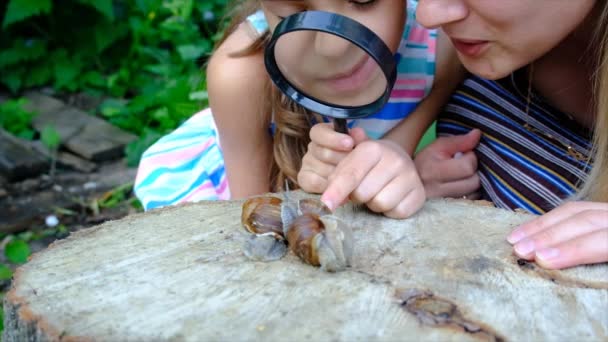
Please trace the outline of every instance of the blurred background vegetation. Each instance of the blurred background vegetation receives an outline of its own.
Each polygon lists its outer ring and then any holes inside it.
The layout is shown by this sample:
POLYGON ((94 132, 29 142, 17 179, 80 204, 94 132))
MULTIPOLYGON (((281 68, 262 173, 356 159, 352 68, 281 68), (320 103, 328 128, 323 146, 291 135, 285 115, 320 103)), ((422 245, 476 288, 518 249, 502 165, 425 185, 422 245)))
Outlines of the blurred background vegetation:
MULTIPOLYGON (((8 95, 9 99, 0 104, 0 127, 20 138, 49 140, 33 129, 31 122, 36 113, 26 111, 24 92, 34 89, 44 91, 60 98, 79 93, 98 99, 99 105, 89 112, 139 137, 125 149, 128 166, 136 166, 143 151, 160 137, 172 130, 194 113, 208 105, 204 69, 205 64, 225 22, 223 17, 227 0, 10 0, 0 2, 0 94, 8 95)), ((0 298, 8 287, 14 267, 27 261, 32 243, 41 239, 65 237, 70 230, 61 224, 47 222, 45 229, 33 229, 13 235, 2 234, 3 261, 0 265, 0 298)), ((103 198, 94 200, 96 209, 125 201, 131 195, 132 182, 107 193, 103 198)), ((71 215, 69 210, 56 208, 55 215, 71 215)), ((2 328, 2 313, 0 309, 0 331, 2 328)))
POLYGON ((22 92, 32 88, 51 87, 56 94, 81 92, 103 99, 94 113, 115 125, 139 136, 138 140, 127 147, 127 160, 130 166, 136 165, 143 150, 162 135, 172 130, 194 113, 207 105, 207 97, 203 67, 221 30, 226 0, 9 0, 0 6, 1 29, 0 40, 0 87, 14 98, 0 106, 0 125, 15 135, 32 139, 31 119, 33 114, 19 109, 24 104, 18 98, 22 92))

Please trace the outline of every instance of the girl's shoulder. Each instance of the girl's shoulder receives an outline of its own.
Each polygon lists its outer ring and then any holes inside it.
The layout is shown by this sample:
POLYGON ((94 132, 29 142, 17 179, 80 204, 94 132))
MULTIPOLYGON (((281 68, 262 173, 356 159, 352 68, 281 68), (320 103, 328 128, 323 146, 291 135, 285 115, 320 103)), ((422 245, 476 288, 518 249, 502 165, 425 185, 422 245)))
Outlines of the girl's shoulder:
POLYGON ((262 92, 266 83, 267 77, 263 61, 263 51, 258 51, 248 54, 239 54, 254 43, 255 38, 251 36, 249 30, 245 25, 241 24, 235 31, 230 34, 214 52, 209 61, 206 71, 209 94, 215 98, 222 97, 238 98, 242 94, 249 94, 262 92))

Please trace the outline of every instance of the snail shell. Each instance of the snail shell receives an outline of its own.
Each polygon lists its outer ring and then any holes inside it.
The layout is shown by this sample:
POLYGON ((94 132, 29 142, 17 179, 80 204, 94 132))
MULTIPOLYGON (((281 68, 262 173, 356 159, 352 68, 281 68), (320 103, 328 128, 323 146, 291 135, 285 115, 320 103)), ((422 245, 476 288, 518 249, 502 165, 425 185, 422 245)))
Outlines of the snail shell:
POLYGON ((241 221, 244 228, 249 232, 255 234, 261 234, 272 233, 284 238, 283 231, 283 225, 281 217, 281 205, 283 201, 279 198, 270 196, 264 196, 262 197, 254 197, 245 201, 242 208, 241 221))
POLYGON ((297 216, 289 227, 286 237, 290 248, 300 259, 314 266, 320 266, 317 250, 318 243, 314 241, 320 239, 325 229, 325 227, 318 215, 310 213, 297 216))
POLYGON ((299 258, 305 262, 314 266, 320 266, 323 270, 334 272, 342 270, 351 264, 353 246, 352 235, 352 231, 348 225, 338 218, 332 215, 319 216, 312 213, 308 213, 297 217, 288 229, 286 237, 290 248, 299 258))
POLYGON ((332 271, 339 271, 350 265, 353 246, 351 229, 340 219, 332 215, 330 210, 319 200, 310 198, 297 201, 290 200, 286 194, 286 200, 268 196, 251 198, 244 203, 241 220, 246 230, 257 235, 256 239, 252 238, 245 244, 245 254, 252 259, 268 261, 279 259, 285 253, 282 239, 286 239, 290 249, 303 261, 314 266, 320 266, 323 270, 332 271), (270 236, 274 238, 273 242, 270 236))

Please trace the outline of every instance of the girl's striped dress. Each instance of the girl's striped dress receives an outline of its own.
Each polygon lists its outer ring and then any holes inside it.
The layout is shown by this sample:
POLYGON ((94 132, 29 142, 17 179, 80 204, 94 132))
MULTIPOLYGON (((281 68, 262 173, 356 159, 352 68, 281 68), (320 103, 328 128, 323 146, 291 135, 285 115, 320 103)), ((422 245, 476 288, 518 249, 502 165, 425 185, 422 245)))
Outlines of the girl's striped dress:
POLYGON ((541 214, 552 209, 577 191, 577 184, 583 181, 590 170, 591 163, 587 161, 591 146, 591 133, 565 114, 550 105, 539 96, 532 93, 528 96, 528 82, 524 72, 519 71, 504 79, 492 81, 473 76, 466 79, 453 95, 440 117, 437 127, 438 136, 444 136, 465 134, 476 127, 484 133, 475 151, 477 156, 482 189, 482 197, 495 203, 498 207, 514 209, 521 208, 533 213, 541 214))
MULTIPOLYGON (((165 136, 146 150, 141 159, 135 182, 134 191, 146 210, 184 202, 204 200, 230 199, 230 191, 226 176, 219 138, 210 108, 206 109, 194 115, 173 132, 165 136)), ((380 138, 412 112, 423 98, 427 96, 433 83, 435 67, 436 30, 427 30, 415 21, 416 0, 408 0, 406 25, 401 43, 396 56, 398 60, 398 76, 389 100, 380 112, 368 117, 349 121, 349 127, 362 127, 371 138, 380 138)), ((268 29, 263 13, 260 10, 247 18, 247 23, 260 35, 268 29)))

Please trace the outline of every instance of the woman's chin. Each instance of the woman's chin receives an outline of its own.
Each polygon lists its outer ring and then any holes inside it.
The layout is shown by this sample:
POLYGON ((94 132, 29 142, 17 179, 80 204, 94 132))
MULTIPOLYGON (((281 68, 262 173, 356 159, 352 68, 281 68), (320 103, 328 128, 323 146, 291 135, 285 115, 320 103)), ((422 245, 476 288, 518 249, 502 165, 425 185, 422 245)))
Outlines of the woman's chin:
POLYGON ((511 74, 515 70, 510 63, 504 63, 504 60, 499 60, 479 59, 475 60, 466 58, 461 58, 461 62, 468 71, 475 75, 485 79, 492 80, 496 80, 501 79, 511 74))

